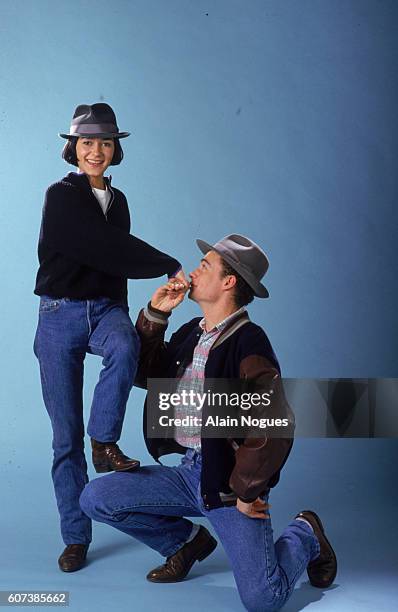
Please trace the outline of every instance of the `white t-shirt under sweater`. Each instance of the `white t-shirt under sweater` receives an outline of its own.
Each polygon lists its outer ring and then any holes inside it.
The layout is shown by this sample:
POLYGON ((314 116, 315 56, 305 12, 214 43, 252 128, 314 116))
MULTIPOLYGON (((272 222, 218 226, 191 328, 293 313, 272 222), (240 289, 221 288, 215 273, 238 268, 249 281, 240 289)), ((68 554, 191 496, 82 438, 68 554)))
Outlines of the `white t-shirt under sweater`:
POLYGON ((110 200, 111 199, 111 195, 107 187, 105 190, 104 190, 96 188, 92 188, 92 190, 98 201, 102 209, 104 214, 105 214, 110 200))

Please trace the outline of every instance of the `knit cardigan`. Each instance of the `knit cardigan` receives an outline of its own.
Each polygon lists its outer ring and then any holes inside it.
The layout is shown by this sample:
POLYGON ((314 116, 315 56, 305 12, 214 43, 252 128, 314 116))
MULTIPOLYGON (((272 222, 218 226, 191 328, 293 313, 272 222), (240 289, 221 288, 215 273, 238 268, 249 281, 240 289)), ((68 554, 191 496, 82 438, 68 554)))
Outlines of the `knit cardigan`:
POLYGON ((64 178, 50 186, 46 193, 43 210, 38 249, 39 265, 34 293, 38 295, 48 295, 55 298, 93 299, 99 297, 108 297, 115 300, 127 302, 127 279, 150 278, 160 277, 164 274, 172 275, 181 267, 178 261, 129 233, 130 229, 130 217, 126 197, 121 191, 111 186, 111 180, 105 177, 105 182, 112 195, 105 216, 92 190, 87 175, 70 172, 64 178))

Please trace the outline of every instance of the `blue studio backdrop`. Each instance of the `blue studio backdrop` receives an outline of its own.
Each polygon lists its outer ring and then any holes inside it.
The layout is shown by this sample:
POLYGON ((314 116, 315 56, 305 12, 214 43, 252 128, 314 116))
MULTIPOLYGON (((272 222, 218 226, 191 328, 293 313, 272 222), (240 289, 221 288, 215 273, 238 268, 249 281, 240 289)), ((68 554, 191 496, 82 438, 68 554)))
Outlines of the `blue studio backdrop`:
MULTIPOLYGON (((33 293, 37 264, 37 245, 44 191, 70 169, 60 157, 63 141, 56 134, 68 130, 74 108, 80 103, 109 102, 116 112, 120 129, 133 132, 122 144, 125 156, 121 166, 112 168, 113 184, 125 192, 130 206, 133 233, 181 260, 187 273, 195 267, 200 256, 194 238, 213 242, 232 232, 248 235, 266 250, 271 263, 266 282, 271 299, 255 301, 249 308, 251 318, 265 328, 278 355, 285 377, 397 377, 397 262, 396 81, 398 4, 393 0, 113 0, 69 0, 0 0, 1 275, 2 289, 1 347, 0 522, 0 590, 69 590, 71 610, 171 610, 188 605, 193 610, 242 610, 225 554, 220 549, 184 583, 161 589, 144 581, 146 572, 160 561, 156 553, 103 526, 96 524, 89 566, 75 575, 63 575, 55 562, 62 547, 50 474, 52 433, 41 395, 38 366, 32 350, 39 300, 33 293)), ((323 515, 341 563, 335 586, 326 593, 310 587, 304 575, 285 610, 391 611, 397 599, 397 444, 395 440, 298 440, 271 500, 275 536, 298 511, 310 506, 323 515)), ((121 445, 130 454, 148 463, 141 430, 143 392, 134 388, 129 401, 121 445)), ((129 281, 130 312, 133 320, 160 281, 129 281)), ((85 413, 86 419, 102 360, 88 354, 85 375, 85 413)), ((172 315, 171 330, 199 313, 196 304, 187 301, 172 315)))

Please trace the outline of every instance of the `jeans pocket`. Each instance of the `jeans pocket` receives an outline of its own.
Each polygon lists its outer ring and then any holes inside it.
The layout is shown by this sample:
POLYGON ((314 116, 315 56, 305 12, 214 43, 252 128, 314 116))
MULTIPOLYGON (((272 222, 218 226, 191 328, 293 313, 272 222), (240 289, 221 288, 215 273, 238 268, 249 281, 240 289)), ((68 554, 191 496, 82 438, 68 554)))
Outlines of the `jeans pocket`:
POLYGON ((48 312, 52 312, 58 310, 62 302, 62 298, 55 299, 45 296, 41 296, 40 301, 39 312, 41 313, 48 312))

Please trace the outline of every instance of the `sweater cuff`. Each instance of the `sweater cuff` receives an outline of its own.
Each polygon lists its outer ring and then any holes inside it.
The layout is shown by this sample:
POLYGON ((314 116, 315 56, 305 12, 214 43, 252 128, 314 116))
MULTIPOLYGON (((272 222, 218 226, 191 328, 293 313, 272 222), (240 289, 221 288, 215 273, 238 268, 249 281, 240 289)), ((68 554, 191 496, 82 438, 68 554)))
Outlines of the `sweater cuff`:
POLYGON ((176 277, 176 276, 182 269, 182 265, 178 265, 180 266, 171 274, 168 274, 168 279, 170 279, 176 277))
POLYGON ((148 320, 152 322, 157 323, 164 325, 168 325, 168 320, 173 311, 165 312, 157 309, 152 306, 150 301, 144 309, 144 315, 148 320))

